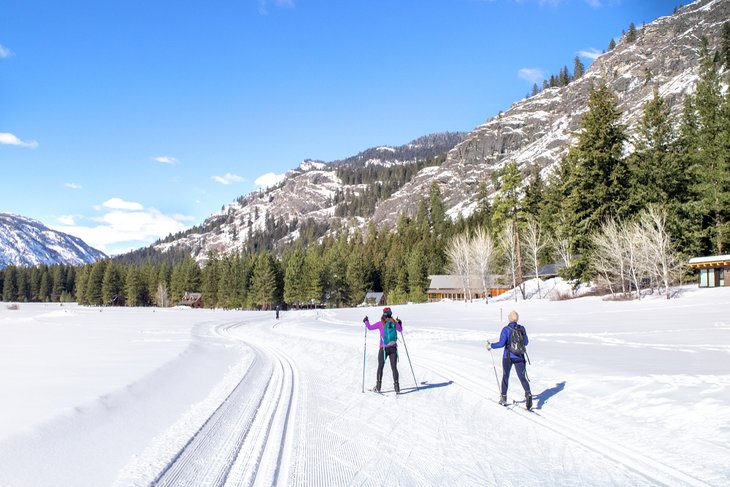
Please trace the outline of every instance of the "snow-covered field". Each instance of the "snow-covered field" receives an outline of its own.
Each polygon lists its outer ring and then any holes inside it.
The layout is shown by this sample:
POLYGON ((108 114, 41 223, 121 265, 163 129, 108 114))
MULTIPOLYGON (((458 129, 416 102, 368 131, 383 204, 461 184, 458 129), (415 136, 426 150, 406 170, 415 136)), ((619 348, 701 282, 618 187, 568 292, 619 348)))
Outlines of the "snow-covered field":
MULTIPOLYGON (((640 301, 605 301, 594 296, 565 301, 550 300, 450 302, 393 307, 404 324, 405 347, 400 346, 401 395, 363 392, 363 348, 367 342, 366 389, 374 384, 378 333, 365 331, 362 317, 379 318, 379 308, 283 312, 277 322, 273 313, 174 309, 91 308, 53 304, 23 304, 15 311, 0 303, 0 486, 273 485, 441 485, 448 486, 521 485, 730 485, 730 289, 697 289, 689 285, 673 300, 650 296, 640 301), (494 403, 498 396, 493 357, 500 375, 499 350, 491 354, 483 347, 487 339, 496 341, 510 309, 517 309, 530 337, 528 371, 535 400, 535 413, 528 413, 519 402, 506 408, 494 403), (419 386, 416 390, 408 356, 419 386)), ((522 402, 523 392, 513 372, 509 398, 522 402)), ((386 365, 384 387, 392 390, 390 370, 386 365)))

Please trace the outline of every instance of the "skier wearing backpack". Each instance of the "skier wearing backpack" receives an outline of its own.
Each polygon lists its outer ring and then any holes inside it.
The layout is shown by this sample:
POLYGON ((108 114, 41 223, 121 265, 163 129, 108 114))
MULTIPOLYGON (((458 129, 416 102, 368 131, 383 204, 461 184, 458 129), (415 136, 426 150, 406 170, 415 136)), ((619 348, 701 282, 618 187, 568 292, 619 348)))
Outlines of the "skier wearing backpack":
POLYGON ((383 313, 380 321, 372 324, 369 321, 367 316, 364 317, 363 321, 368 330, 373 330, 378 329, 380 332, 380 345, 378 355, 378 365, 376 379, 376 384, 372 391, 380 392, 381 388, 383 372, 386 357, 389 357, 394 383, 394 389, 396 393, 400 393, 399 382, 399 376, 397 366, 397 332, 402 332, 402 323, 400 319, 393 319, 391 309, 387 307, 383 309, 383 313))
POLYGON ((529 383, 526 374, 526 347, 529 341, 525 328, 517 323, 519 316, 517 312, 513 310, 508 315, 509 323, 501 330, 500 340, 496 343, 487 342, 486 346, 487 350, 495 349, 504 347, 504 351, 502 363, 503 374, 499 404, 506 405, 509 377, 513 364, 525 392, 526 408, 532 410, 532 396, 529 383))

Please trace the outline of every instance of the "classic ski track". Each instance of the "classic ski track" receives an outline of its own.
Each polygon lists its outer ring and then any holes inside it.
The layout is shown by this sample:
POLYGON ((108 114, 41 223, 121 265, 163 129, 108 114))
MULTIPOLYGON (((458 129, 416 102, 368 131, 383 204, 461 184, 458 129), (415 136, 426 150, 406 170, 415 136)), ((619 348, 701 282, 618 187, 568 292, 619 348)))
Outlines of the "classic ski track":
MULTIPOLYGON (((654 482, 658 482, 664 485, 678 485, 706 486, 707 483, 656 460, 649 458, 637 451, 614 442, 606 438, 595 435, 584 429, 580 429, 561 419, 551 415, 547 415, 541 411, 538 416, 520 407, 507 408, 540 426, 581 445, 590 450, 613 460, 633 470, 654 482), (600 448, 593 445, 601 445, 600 448)), ((484 385, 462 374, 446 364, 426 359, 419 359, 419 366, 454 382, 473 394, 484 399, 497 403, 484 394, 484 385), (444 371, 450 376, 445 377, 444 371)))
POLYGON ((288 462, 286 458, 291 441, 287 432, 291 429, 293 420, 292 411, 296 403, 295 368, 291 360, 283 353, 270 347, 249 343, 232 332, 244 322, 232 322, 215 326, 214 334, 240 340, 252 349, 254 356, 249 368, 231 392, 151 484, 155 486, 212 486, 271 485, 286 484, 288 472, 288 462))

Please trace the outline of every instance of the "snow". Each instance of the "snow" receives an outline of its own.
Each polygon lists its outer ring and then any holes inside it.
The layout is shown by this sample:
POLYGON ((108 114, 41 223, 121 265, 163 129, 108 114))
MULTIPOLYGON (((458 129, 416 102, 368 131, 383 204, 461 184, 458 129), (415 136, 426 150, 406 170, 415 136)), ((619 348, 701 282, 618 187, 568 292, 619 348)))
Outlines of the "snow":
MULTIPOLYGON (((645 296, 641 301, 612 301, 594 296, 563 300, 538 299, 535 282, 528 283, 528 301, 511 293, 489 301, 427 303, 391 306, 405 324, 399 352, 402 395, 393 395, 389 366, 384 372, 385 395, 363 392, 363 352, 366 358, 364 387, 374 384, 378 334, 364 331, 362 317, 378 318, 380 308, 286 311, 275 321, 273 312, 131 308, 93 308, 53 304, 20 304, 18 310, 0 308, 0 486, 201 485, 724 485, 730 484, 730 360, 729 288, 702 289, 686 285, 669 301, 662 295, 645 296), (525 412, 521 387, 513 373, 508 396, 518 402, 505 408, 495 404, 501 354, 484 349, 485 340, 496 341, 509 310, 516 309, 530 336, 528 372, 535 401, 535 413, 525 412)), ((541 281, 541 293, 573 295, 567 282, 541 281)))

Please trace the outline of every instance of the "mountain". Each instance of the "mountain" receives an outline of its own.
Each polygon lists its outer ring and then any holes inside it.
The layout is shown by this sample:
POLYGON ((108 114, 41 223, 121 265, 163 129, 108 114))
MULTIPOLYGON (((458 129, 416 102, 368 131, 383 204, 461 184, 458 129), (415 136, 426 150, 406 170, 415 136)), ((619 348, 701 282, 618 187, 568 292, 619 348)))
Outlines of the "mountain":
POLYGON ((616 96, 629 136, 634 133, 645 103, 652 98, 655 90, 664 98, 674 115, 679 114, 686 96, 692 93, 698 76, 700 37, 706 36, 713 51, 719 45, 722 25, 730 16, 730 0, 700 0, 636 30, 635 40, 624 36, 613 49, 599 56, 581 77, 563 87, 547 88, 533 96, 519 101, 465 135, 460 133, 428 136, 399 147, 377 147, 341 161, 326 162, 307 160, 288 173, 283 181, 275 187, 252 193, 227 206, 197 227, 159 242, 154 247, 159 251, 186 249, 199 261, 204 261, 210 250, 222 254, 244 248, 257 249, 264 245, 279 244, 301 237, 314 238, 341 228, 364 229, 370 221, 392 228, 403 213, 414 215, 421 197, 427 197, 433 184, 438 184, 449 216, 468 215, 476 209, 479 187, 484 184, 493 192, 492 175, 510 161, 515 161, 524 173, 535 167, 547 178, 574 142, 592 88, 604 83, 616 96))
POLYGON ((90 263, 107 257, 104 253, 89 246, 79 238, 50 229, 38 221, 21 216, 7 213, 0 213, 0 268, 11 266, 33 266, 43 264, 51 265, 56 264, 78 265, 90 263))

